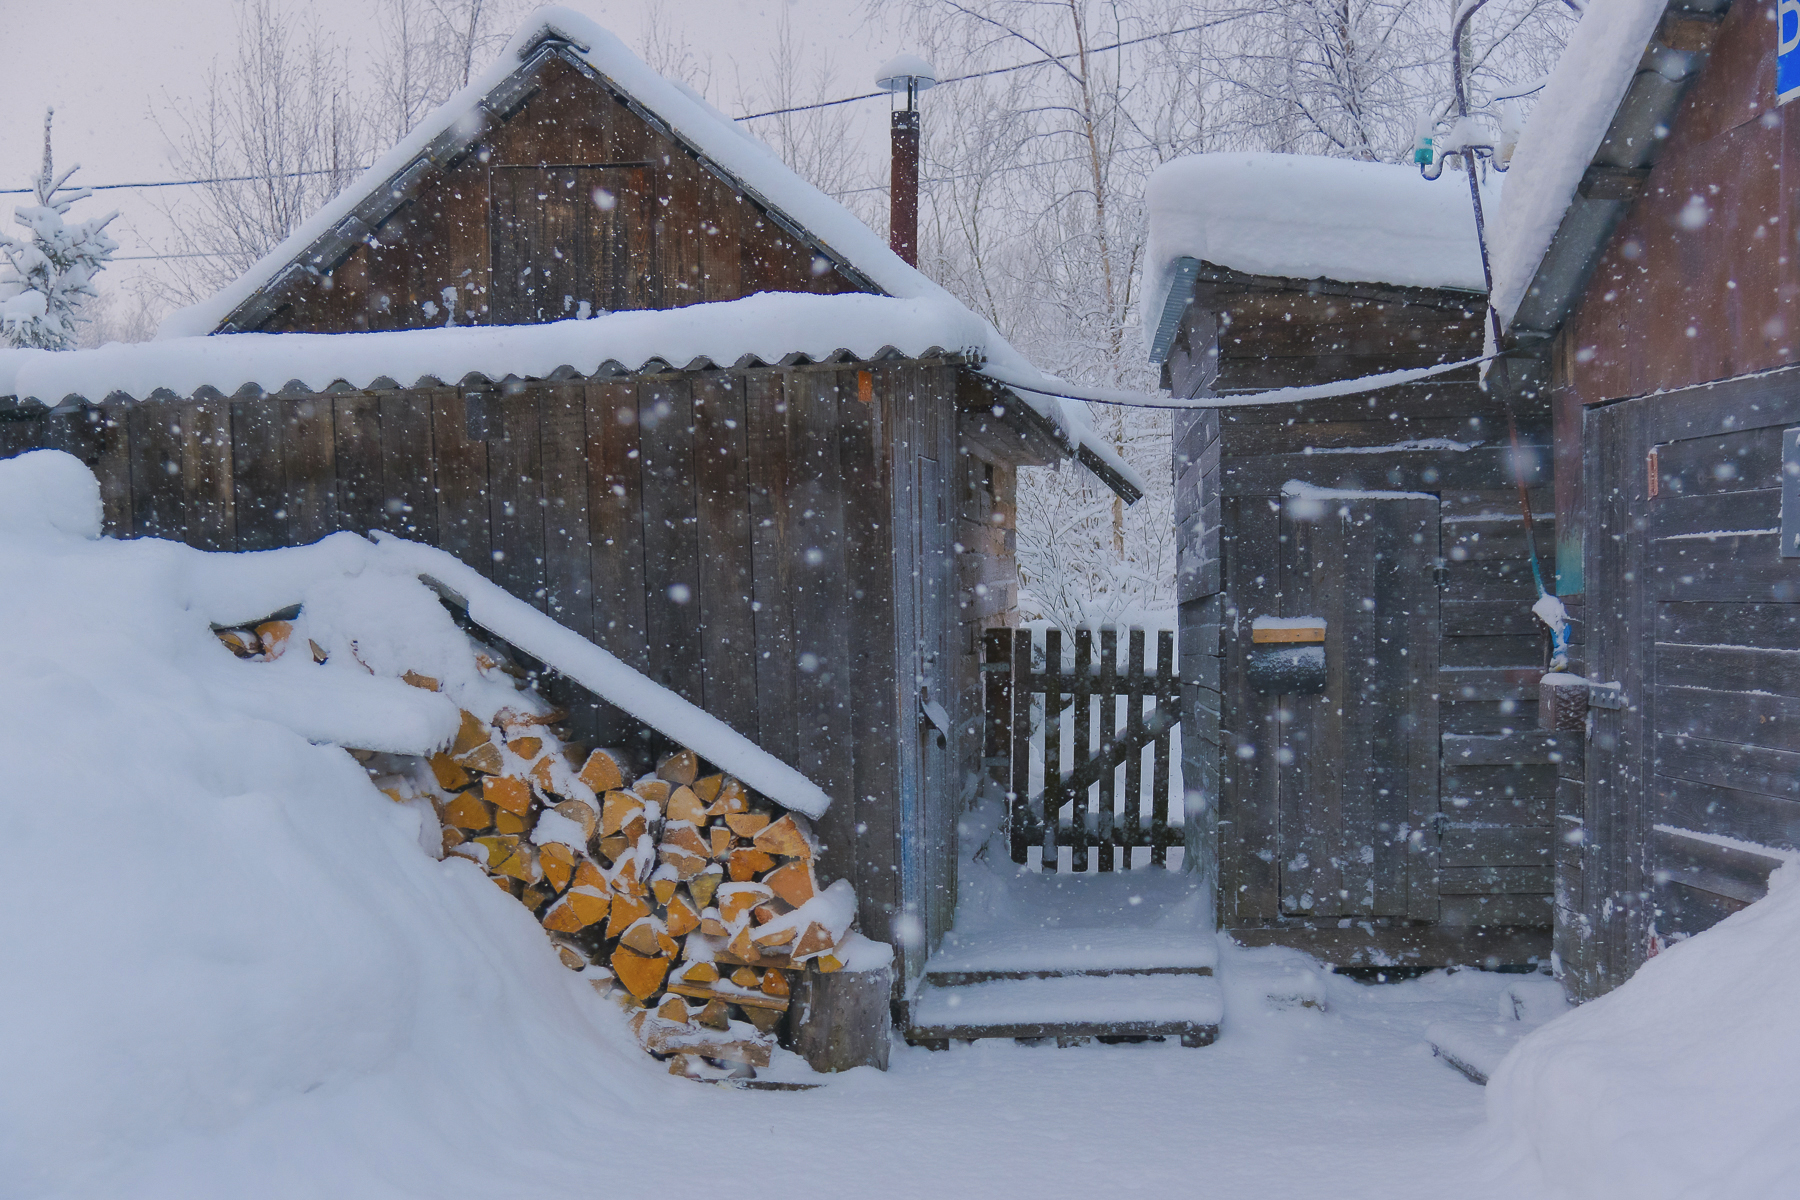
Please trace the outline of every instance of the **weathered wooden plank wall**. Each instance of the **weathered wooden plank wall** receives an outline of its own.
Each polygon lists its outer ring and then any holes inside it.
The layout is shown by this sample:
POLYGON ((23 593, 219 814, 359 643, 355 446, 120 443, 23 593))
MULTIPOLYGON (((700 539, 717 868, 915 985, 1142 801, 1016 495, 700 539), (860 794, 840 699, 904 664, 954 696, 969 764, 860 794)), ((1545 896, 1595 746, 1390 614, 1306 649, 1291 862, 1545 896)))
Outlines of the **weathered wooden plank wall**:
POLYGON ((421 328, 446 325, 535 323, 612 310, 677 307, 770 291, 836 293, 860 289, 613 92, 557 56, 540 67, 532 95, 456 164, 430 177, 341 263, 319 275, 300 274, 283 293, 262 331, 338 332, 421 328))
MULTIPOLYGON (((308 542, 338 530, 386 531, 435 543, 722 719, 817 781, 837 802, 819 825, 825 875, 855 882, 870 936, 899 939, 913 971, 954 914, 956 818, 979 782, 981 694, 976 654, 981 630, 1015 615, 1013 467, 958 452, 955 366, 910 362, 652 375, 628 380, 530 384, 510 394, 434 390, 99 407, 0 423, 0 457, 39 447, 66 448, 94 468, 103 485, 109 534, 169 537, 212 550, 265 549, 308 542), (920 718, 919 687, 926 679, 953 719, 943 744, 920 718)), ((605 706, 589 706, 573 720, 605 745, 629 742, 640 727, 605 706)))
POLYGON ((1593 710, 1582 796, 1570 791, 1560 822, 1573 837, 1558 861, 1558 895, 1571 917, 1558 951, 1577 995, 1596 996, 1623 981, 1660 943, 1703 930, 1763 894, 1780 853, 1800 849, 1800 736, 1794 734, 1800 706, 1800 560, 1779 557, 1783 430, 1800 424, 1800 372, 1791 370, 1588 409, 1585 424, 1587 527, 1585 663, 1589 677, 1620 682, 1626 707, 1593 710))
MULTIPOLYGON (((1249 941, 1290 941, 1347 963, 1370 961, 1369 950, 1427 961, 1525 961, 1548 951, 1552 908, 1551 830, 1559 745, 1535 731, 1536 680, 1544 665, 1545 640, 1529 610, 1533 593, 1500 405, 1470 380, 1450 377, 1422 386, 1302 405, 1231 408, 1177 418, 1175 465, 1184 692, 1184 770, 1218 795, 1217 861, 1221 923, 1249 941), (1288 720, 1246 680, 1250 617, 1342 608, 1343 595, 1355 603, 1338 614, 1339 657, 1392 658, 1390 675, 1357 683, 1380 691, 1381 714, 1346 705, 1345 746, 1391 745, 1397 754, 1369 793, 1340 779, 1344 747, 1302 745, 1295 735, 1331 740, 1331 729, 1300 727, 1305 697, 1288 720), (1400 538, 1353 499, 1327 504, 1348 514, 1337 533, 1287 515, 1280 493, 1293 480, 1321 487, 1435 495, 1434 515, 1400 538), (1321 913, 1343 901, 1374 925, 1347 934, 1295 907, 1303 891, 1321 913), (1345 860, 1338 840, 1367 825, 1374 858, 1322 873, 1309 864, 1345 860), (1409 554, 1433 584, 1416 597, 1379 582, 1409 554), (1400 624, 1362 630, 1356 608, 1366 599, 1400 624)), ((1480 306, 1444 293, 1257 279, 1205 268, 1172 350, 1166 379, 1179 395, 1225 394, 1435 363, 1478 351, 1480 306)), ((1546 421, 1532 411, 1524 428, 1541 554, 1553 545, 1546 421)))

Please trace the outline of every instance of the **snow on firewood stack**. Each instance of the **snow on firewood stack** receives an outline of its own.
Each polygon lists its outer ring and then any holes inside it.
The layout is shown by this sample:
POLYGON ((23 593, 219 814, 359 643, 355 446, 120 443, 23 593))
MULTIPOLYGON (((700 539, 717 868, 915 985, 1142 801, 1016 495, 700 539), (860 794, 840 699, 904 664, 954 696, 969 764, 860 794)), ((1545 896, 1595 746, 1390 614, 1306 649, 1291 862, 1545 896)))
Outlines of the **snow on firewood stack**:
MULTIPOLYGON (((464 708, 454 742, 429 758, 353 750, 383 792, 398 803, 428 803, 441 829, 441 854, 469 858, 540 921, 564 964, 622 1003, 640 1043, 678 1074, 698 1079, 747 1078, 768 1064, 803 973, 829 974, 884 949, 854 933, 856 898, 848 881, 821 887, 814 868, 817 847, 807 822, 681 748, 641 775, 625 751, 586 748, 568 740, 557 713, 532 689, 530 676, 503 651, 470 638, 471 654, 483 680, 509 679, 513 698, 485 716, 464 708)), ((299 619, 217 631, 219 639, 240 658, 271 661, 293 651, 299 619)), ((407 669, 404 682, 436 692, 441 681, 407 669)), ((310 639, 302 649, 323 664, 329 651, 310 639)))

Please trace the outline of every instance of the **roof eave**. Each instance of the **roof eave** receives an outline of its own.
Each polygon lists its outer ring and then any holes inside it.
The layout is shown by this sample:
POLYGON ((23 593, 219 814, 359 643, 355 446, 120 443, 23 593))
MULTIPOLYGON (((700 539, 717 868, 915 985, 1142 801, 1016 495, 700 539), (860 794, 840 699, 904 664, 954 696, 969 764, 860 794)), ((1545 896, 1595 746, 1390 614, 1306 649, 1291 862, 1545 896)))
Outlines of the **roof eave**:
POLYGON ((1545 344, 1557 334, 1589 282, 1605 245, 1642 190, 1667 136, 1671 122, 1688 89, 1706 63, 1717 28, 1730 8, 1731 0, 1670 0, 1625 94, 1509 324, 1508 342, 1521 348, 1545 344))

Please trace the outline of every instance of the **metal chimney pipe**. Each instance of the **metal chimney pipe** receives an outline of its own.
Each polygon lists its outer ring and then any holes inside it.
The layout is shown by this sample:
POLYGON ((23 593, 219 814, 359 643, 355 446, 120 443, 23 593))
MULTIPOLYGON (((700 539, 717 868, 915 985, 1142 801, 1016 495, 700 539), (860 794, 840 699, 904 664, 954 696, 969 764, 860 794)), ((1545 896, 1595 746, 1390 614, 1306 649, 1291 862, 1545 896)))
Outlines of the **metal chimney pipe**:
POLYGON ((891 119, 890 243, 893 252, 910 265, 917 267, 919 192, 920 113, 909 104, 909 108, 893 111, 891 119))

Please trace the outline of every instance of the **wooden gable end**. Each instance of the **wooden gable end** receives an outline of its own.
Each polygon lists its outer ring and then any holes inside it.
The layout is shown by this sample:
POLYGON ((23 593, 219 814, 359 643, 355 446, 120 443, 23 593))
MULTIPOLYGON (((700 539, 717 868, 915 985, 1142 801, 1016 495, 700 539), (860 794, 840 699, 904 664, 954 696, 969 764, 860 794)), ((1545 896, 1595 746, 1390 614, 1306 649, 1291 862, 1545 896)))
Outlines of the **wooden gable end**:
POLYGON ((348 332, 411 329, 447 325, 532 324, 616 310, 671 308, 771 291, 834 293, 873 290, 818 253, 786 224, 713 171, 633 104, 559 55, 549 55, 528 82, 525 100, 454 164, 425 176, 413 193, 339 263, 320 274, 293 273, 250 328, 266 332, 348 332))

